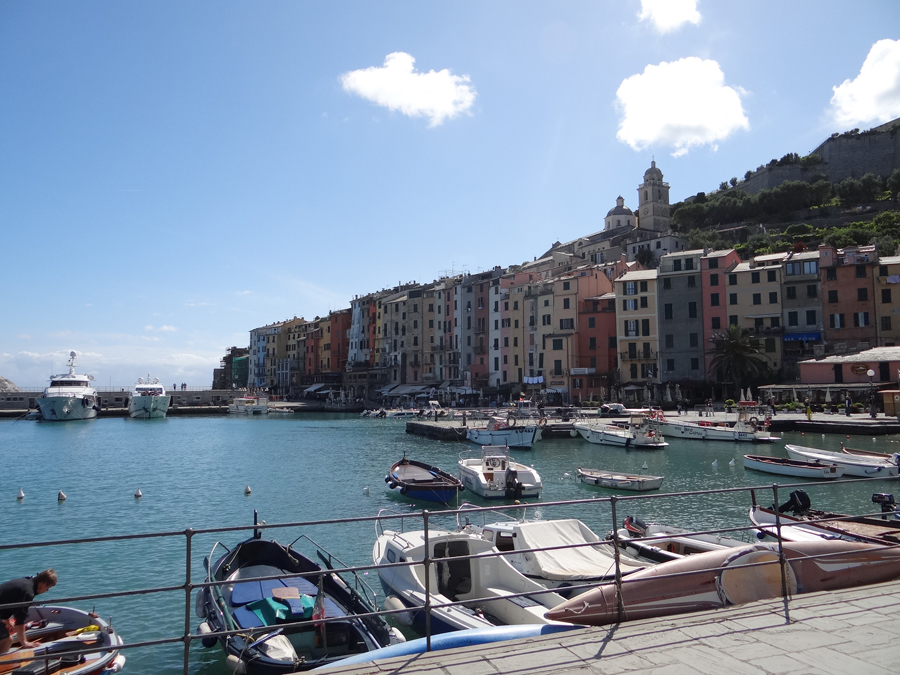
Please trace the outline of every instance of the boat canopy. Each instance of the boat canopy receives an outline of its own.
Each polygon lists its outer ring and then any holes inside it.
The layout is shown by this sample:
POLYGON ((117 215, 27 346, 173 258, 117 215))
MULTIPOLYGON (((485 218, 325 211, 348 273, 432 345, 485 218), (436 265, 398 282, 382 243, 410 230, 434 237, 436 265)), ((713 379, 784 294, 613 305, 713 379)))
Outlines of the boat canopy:
MULTIPOLYGON (((591 547, 580 547, 545 551, 536 551, 531 554, 540 568, 543 577, 553 580, 587 579, 597 577, 599 571, 605 572, 610 566, 611 556, 591 547)), ((526 522, 515 525, 513 531, 522 549, 529 549, 570 545, 601 541, 598 536, 578 519, 565 519, 563 520, 526 522)))

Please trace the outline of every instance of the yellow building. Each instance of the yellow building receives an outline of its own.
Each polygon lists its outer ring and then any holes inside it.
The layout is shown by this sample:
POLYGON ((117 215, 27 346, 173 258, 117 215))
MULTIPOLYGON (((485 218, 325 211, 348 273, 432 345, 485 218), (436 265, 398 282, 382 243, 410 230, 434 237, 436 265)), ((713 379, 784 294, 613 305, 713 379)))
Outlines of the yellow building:
POLYGON ((772 260, 769 264, 759 265, 755 262, 744 262, 739 264, 726 275, 726 288, 725 299, 729 325, 736 325, 748 331, 752 337, 752 343, 765 358, 772 370, 777 372, 782 364, 782 278, 783 268, 780 260, 772 260))
POLYGON ((659 346, 657 302, 657 270, 642 270, 629 272, 615 280, 617 308, 617 322, 620 382, 624 384, 645 385, 652 383, 659 383, 659 346))

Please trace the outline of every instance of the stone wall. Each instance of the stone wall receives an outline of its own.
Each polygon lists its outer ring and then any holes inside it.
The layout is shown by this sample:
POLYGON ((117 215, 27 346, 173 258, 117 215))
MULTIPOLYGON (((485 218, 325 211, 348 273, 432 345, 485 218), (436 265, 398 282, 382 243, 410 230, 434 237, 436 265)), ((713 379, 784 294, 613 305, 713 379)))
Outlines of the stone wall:
MULTIPOLYGON (((229 390, 180 391, 167 392, 173 397, 171 404, 175 406, 199 406, 222 405, 238 394, 229 390)), ((18 410, 33 409, 37 406, 35 402, 42 394, 44 390, 23 390, 18 392, 0 394, 0 410, 18 410)), ((131 394, 131 388, 121 388, 121 391, 100 391, 101 405, 106 408, 118 408, 125 407, 131 394)))

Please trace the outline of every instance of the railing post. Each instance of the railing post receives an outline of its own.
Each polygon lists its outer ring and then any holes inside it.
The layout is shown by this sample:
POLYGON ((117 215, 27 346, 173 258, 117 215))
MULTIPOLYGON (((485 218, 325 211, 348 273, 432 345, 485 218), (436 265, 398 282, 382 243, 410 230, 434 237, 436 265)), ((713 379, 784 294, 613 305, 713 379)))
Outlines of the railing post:
POLYGON ((613 541, 614 549, 615 575, 616 593, 618 617, 620 622, 624 620, 624 607, 622 595, 622 581, 620 563, 619 540, 618 535, 616 506, 617 498, 614 494, 610 499, 611 508, 613 541))
POLYGON ((426 651, 431 652, 431 610, 430 567, 431 561, 429 539, 429 511, 424 509, 423 514, 424 536, 424 555, 423 560, 425 579, 425 623, 426 651))
POLYGON ((783 604, 786 623, 790 624, 789 608, 786 567, 787 563, 786 559, 784 555, 781 527, 780 512, 778 504, 778 485, 773 483, 773 493, 776 531, 781 577, 783 604))
POLYGON ((186 537, 186 553, 185 590, 185 608, 184 641, 183 675, 189 675, 189 669, 190 647, 192 637, 191 630, 191 607, 192 583, 191 571, 192 565, 192 544, 193 528, 187 528, 184 533, 186 537))

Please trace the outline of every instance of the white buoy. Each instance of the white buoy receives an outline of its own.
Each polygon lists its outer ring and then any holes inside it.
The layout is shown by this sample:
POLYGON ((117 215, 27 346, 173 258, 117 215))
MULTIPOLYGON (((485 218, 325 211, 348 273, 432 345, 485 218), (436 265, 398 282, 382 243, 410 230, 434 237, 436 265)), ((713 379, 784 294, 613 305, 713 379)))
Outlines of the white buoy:
POLYGON ((718 466, 718 462, 719 461, 715 460, 712 463, 713 468, 718 466))
POLYGON ((58 493, 58 501, 63 502, 61 501, 65 501, 67 497, 65 493, 61 490, 58 493))
POLYGON ((139 486, 134 494, 134 496, 137 500, 138 499, 142 497, 142 492, 139 486))
POLYGON ((249 485, 247 485, 244 490, 244 494, 246 495, 250 495, 252 491, 249 485))
POLYGON ((25 496, 24 490, 20 487, 17 494, 17 500, 23 500, 25 496))
POLYGON ((642 469, 647 470, 649 468, 647 462, 645 461, 642 466, 642 469))
POLYGON ((735 466, 735 460, 733 459, 729 461, 729 466, 735 466))
POLYGON ((363 490, 363 492, 364 496, 368 497, 370 495, 370 491, 368 486, 365 486, 363 490))
POLYGON ((567 479, 571 477, 571 474, 568 472, 564 472, 563 477, 567 479))

